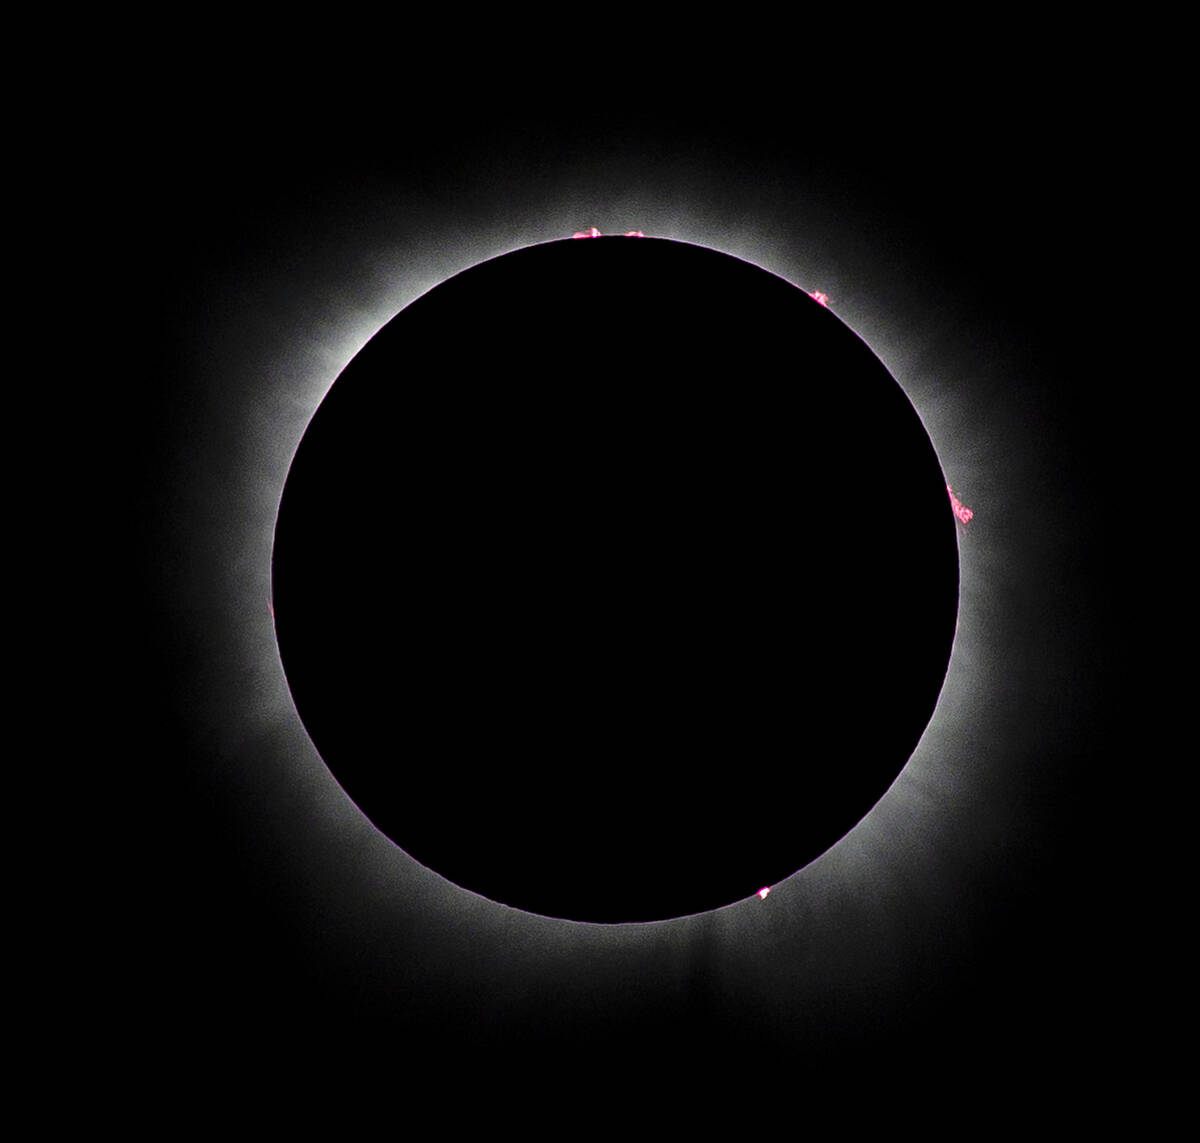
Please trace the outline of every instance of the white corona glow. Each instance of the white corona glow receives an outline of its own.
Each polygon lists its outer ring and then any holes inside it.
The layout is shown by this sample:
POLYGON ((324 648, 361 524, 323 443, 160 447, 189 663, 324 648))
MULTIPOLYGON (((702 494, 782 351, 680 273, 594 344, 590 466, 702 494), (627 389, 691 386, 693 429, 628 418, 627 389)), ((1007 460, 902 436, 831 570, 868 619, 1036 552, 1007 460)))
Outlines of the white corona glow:
MULTIPOLYGON (((978 486, 979 456, 961 425, 970 420, 967 395, 952 388, 953 361, 937 364, 899 276, 853 279, 836 252, 837 235, 807 236, 803 216, 747 218, 734 202, 724 217, 699 194, 689 202, 650 190, 630 195, 567 188, 557 204, 537 194, 506 209, 504 222, 468 227, 448 218, 421 228, 420 243, 382 231, 374 236, 369 268, 349 257, 335 267, 326 286, 291 304, 280 325, 307 335, 276 338, 264 322, 257 357, 247 353, 246 369, 265 379, 228 414, 239 424, 239 456, 230 493, 229 556, 197 555, 223 589, 224 609, 247 680, 244 710, 221 732, 245 742, 270 733, 290 739, 298 783, 312 788, 333 831, 357 819, 358 812, 335 784, 301 726, 285 682, 268 610, 274 525, 290 463, 311 416, 343 369, 375 333, 410 302, 461 270, 517 249, 576 234, 601 234, 600 226, 577 232, 579 216, 596 218, 605 233, 624 234, 632 222, 648 236, 705 246, 757 265, 787 281, 826 282, 839 296, 838 316, 864 339, 904 389, 927 430, 949 482, 968 489, 978 486), (262 623, 245 621, 258 613, 262 623)), ((960 623, 938 707, 910 760, 886 795, 842 842, 793 876, 807 878, 862 876, 876 883, 899 877, 917 877, 916 865, 941 862, 935 847, 909 848, 910 870, 896 861, 894 838, 935 835, 954 797, 967 791, 956 762, 956 732, 980 715, 972 696, 985 692, 992 667, 977 640, 977 605, 984 592, 972 549, 960 538, 960 623)), ((279 282, 280 296, 299 295, 292 283, 279 282)), ((394 860, 409 860, 396 848, 394 860)))

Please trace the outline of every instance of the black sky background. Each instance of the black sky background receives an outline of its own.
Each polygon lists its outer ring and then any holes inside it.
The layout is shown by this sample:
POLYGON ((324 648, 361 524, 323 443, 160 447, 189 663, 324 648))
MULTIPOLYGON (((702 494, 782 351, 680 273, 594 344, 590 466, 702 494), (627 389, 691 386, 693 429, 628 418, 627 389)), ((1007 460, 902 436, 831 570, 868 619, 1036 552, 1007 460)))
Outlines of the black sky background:
MULTIPOLYGON (((1111 818, 1125 770, 1112 520, 1126 518, 1112 448, 1117 396, 1127 388, 1105 351, 1124 314, 1096 243, 1111 219, 1111 178, 1131 144, 1103 82, 1091 74, 1048 89, 1057 68, 1042 64, 1022 83, 1004 64, 981 75, 858 71, 833 88, 780 74, 766 86, 723 71, 643 91, 554 82, 506 85, 504 68, 478 85, 415 86, 389 103, 384 83, 328 101, 319 86, 171 90, 169 125, 154 128, 143 104, 130 111, 127 200, 146 315, 143 366, 115 398, 128 434, 142 646, 127 825, 115 845, 123 870, 115 970, 123 1019, 139 1029, 140 1064, 158 1075, 169 1057, 187 1074, 256 1075, 276 1065, 350 1085, 397 1072, 529 1085, 548 1068, 586 1076, 717 1075, 730 1090, 763 1075, 808 1093, 830 1075, 869 1087, 888 1076, 969 1105, 1006 1101, 1014 1090, 1071 1091, 1122 1054, 1128 996, 1122 940, 1109 922, 1113 899, 1130 893, 1111 818), (1026 480, 1005 596, 1005 641, 988 652, 1018 681, 1051 658, 1052 693, 980 696, 979 737, 988 761, 951 845, 954 892, 917 914, 889 902, 897 961, 831 936, 826 988, 787 970, 825 937, 780 926, 754 932, 787 995, 747 999, 713 943, 729 939, 701 926, 671 954, 611 948, 589 962, 548 930, 536 940, 512 929, 525 979, 521 1003, 494 1000, 486 982, 511 996, 517 971, 486 966, 498 945, 472 939, 470 910, 447 921, 428 881, 415 882, 400 941, 371 884, 354 901, 332 896, 351 874, 342 844, 338 876, 321 874, 323 838, 306 854, 279 820, 300 813, 282 764, 254 776, 254 759, 290 749, 270 736, 232 746, 215 694, 235 698, 240 665, 227 661, 218 588, 194 562, 198 547, 226 556, 225 503, 240 464, 221 392, 204 381, 247 360, 267 373, 271 353, 244 340, 271 323, 229 320, 242 309, 298 321, 279 294, 310 291, 342 247, 386 227, 397 202, 415 204, 402 243, 420 246, 424 219, 461 213, 464 227, 503 227, 508 203, 526 210, 532 186, 555 187, 590 163, 635 185, 640 172, 669 170, 698 216, 711 209, 713 186, 754 216, 777 218, 789 194, 867 221, 851 257, 879 259, 921 288, 896 306, 941 309, 940 322, 1004 368, 952 382, 973 388, 971 409, 997 411, 990 455, 1022 458, 990 481, 1026 480), (981 712, 1016 695, 1026 707, 995 718, 981 712), (230 473, 199 463, 223 448, 227 433, 230 473), (560 973, 595 985, 556 993, 560 973)), ((960 490, 979 512, 971 529, 992 528, 977 488, 960 490)))

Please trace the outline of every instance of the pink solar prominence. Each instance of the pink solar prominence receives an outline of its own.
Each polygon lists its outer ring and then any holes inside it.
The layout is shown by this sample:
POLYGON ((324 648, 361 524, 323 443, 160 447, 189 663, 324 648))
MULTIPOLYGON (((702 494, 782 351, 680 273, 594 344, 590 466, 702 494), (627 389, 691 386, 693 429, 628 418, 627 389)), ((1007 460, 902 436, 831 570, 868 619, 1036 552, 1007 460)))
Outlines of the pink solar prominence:
POLYGON ((947 485, 947 490, 952 506, 953 513, 960 522, 965 526, 974 516, 973 510, 966 506, 958 499, 949 485, 947 485))
MULTIPOLYGON (((572 239, 590 238, 594 238, 602 236, 601 231, 597 228, 593 226, 586 230, 578 231, 572 234, 572 239)), ((625 237, 644 237, 644 233, 639 230, 632 230, 624 233, 625 237)))

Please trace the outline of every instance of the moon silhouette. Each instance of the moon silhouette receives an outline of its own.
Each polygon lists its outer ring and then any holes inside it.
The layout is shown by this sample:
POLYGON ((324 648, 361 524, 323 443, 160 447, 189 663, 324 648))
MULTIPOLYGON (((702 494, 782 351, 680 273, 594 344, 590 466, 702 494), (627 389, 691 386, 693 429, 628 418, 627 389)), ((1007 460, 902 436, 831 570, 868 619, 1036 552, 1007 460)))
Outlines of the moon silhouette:
POLYGON ((364 814, 405 852, 461 887, 534 914, 597 922, 653 921, 702 912, 749 897, 815 860, 859 822, 903 770, 931 716, 945 677, 958 613, 958 547, 943 471, 915 408, 870 348, 831 311, 766 269, 699 245, 648 238, 614 237, 529 246, 462 271, 409 304, 351 360, 312 417, 289 471, 276 524, 272 583, 279 650, 297 711, 327 767, 364 814))

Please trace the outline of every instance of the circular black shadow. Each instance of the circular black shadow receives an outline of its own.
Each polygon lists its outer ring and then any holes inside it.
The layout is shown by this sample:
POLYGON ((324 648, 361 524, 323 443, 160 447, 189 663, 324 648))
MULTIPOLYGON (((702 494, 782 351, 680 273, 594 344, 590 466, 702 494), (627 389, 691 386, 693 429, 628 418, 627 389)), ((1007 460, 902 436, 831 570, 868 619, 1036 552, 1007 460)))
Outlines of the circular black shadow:
POLYGON ((472 267, 422 296, 382 329, 344 370, 310 422, 286 481, 276 527, 272 584, 279 650, 296 707, 325 764, 367 817, 410 856, 467 889, 534 913, 599 922, 659 920, 723 906, 793 874, 846 834, 882 796, 908 760, 936 705, 956 628, 958 573, 956 534, 939 463, 915 410, 880 361, 833 313, 778 277, 729 255, 674 241, 614 237, 536 245, 472 267))

